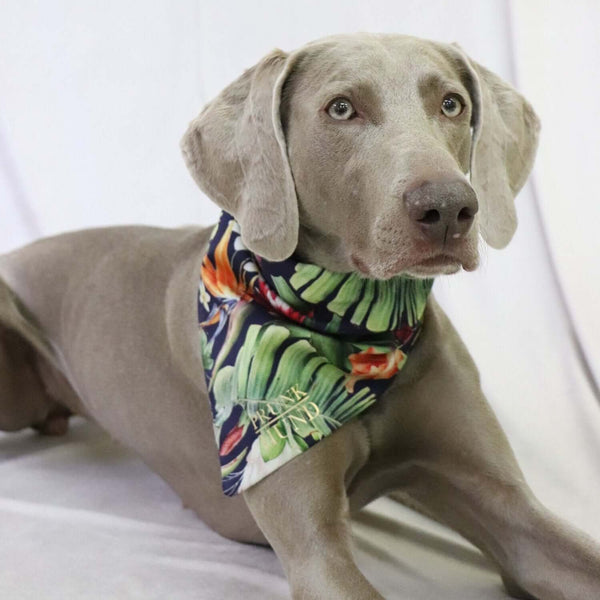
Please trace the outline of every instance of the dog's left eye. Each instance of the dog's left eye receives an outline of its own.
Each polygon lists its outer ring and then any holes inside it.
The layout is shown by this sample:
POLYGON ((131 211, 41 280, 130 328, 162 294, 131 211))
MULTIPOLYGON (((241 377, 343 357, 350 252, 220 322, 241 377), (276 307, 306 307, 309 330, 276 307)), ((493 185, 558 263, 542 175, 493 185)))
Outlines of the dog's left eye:
POLYGON ((330 102, 326 110, 330 117, 337 120, 348 120, 354 118, 356 115, 356 111, 351 103, 347 98, 339 97, 330 102))
POLYGON ((441 109, 442 113, 446 116, 450 118, 456 117, 462 113, 464 105, 460 98, 454 94, 449 94, 443 99, 441 109))

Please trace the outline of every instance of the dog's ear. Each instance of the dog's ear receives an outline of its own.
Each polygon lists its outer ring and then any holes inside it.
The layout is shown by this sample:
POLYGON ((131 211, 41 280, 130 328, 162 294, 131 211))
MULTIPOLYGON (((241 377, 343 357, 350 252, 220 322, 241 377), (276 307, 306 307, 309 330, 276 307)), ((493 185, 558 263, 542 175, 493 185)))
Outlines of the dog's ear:
POLYGON ((295 62, 294 55, 290 56, 276 49, 231 84, 192 121, 182 139, 181 146, 187 166, 199 187, 222 208, 234 216, 239 223, 244 244, 255 253, 270 260, 283 260, 294 252, 298 239, 298 207, 294 183, 288 160, 287 150, 280 117, 280 103, 282 87, 295 62))
POLYGON ((482 236, 489 245, 495 248, 504 248, 513 237, 517 224, 514 199, 526 180, 532 168, 537 147, 540 128, 539 119, 525 98, 499 77, 469 58, 457 45, 453 45, 460 53, 469 73, 469 85, 473 106, 472 120, 473 136, 470 167, 472 184, 477 194, 480 205, 479 223, 482 236))

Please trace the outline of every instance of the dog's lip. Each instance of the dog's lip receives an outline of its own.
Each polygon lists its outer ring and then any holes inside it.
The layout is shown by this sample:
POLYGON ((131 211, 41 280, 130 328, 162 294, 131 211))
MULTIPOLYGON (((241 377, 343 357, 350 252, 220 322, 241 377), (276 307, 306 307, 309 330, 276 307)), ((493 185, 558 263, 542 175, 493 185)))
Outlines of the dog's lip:
POLYGON ((364 260, 355 254, 351 254, 350 258, 353 265, 356 269, 366 276, 386 279, 404 273, 425 276, 433 276, 455 272, 463 268, 466 270, 473 270, 477 265, 472 266, 456 255, 442 252, 437 254, 420 257, 412 261, 407 261, 406 258, 398 261, 386 269, 384 273, 378 273, 378 269, 371 269, 364 260))
POLYGON ((371 271, 368 267, 364 261, 354 254, 351 254, 351 260, 352 264, 360 271, 367 276, 371 276, 371 271))
POLYGON ((466 268, 462 260, 458 257, 446 254, 440 254, 434 256, 425 258, 409 265, 404 270, 407 274, 422 277, 432 277, 440 275, 446 275, 458 272, 462 267, 466 270, 472 270, 466 268))
POLYGON ((458 265, 462 266, 462 261, 458 257, 448 254, 440 254, 425 258, 414 263, 409 266, 412 267, 419 266, 428 267, 433 267, 446 266, 450 264, 458 265))

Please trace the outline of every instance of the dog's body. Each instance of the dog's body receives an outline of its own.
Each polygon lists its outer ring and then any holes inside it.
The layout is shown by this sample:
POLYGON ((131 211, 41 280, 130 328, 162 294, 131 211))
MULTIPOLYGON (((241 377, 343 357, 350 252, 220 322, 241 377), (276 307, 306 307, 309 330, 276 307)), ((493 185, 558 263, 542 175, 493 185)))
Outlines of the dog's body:
MULTIPOLYGON (((371 409, 235 498, 224 497, 198 341, 195 295, 210 230, 187 228, 174 231, 130 226, 67 234, 38 242, 0 258, 0 429, 13 430, 33 426, 50 433, 64 432, 70 411, 93 418, 116 439, 138 452, 211 527, 234 540, 271 544, 284 565, 294 598, 382 598, 356 568, 351 551, 348 516, 378 496, 389 493, 458 530, 496 563, 509 591, 523 598, 584 600, 600 597, 600 550, 584 535, 558 520, 539 504, 526 485, 508 443, 482 393, 476 367, 444 313, 430 296, 421 337, 406 366, 371 409)), ((367 277, 387 278, 399 273, 426 276, 477 267, 477 224, 490 245, 505 246, 515 228, 512 200, 531 168, 537 134, 535 115, 517 93, 452 47, 395 36, 346 36, 312 44, 288 57, 276 52, 237 80, 193 122, 184 141, 184 154, 195 178, 216 202, 237 216, 247 245, 257 253, 278 261, 295 250, 311 262, 339 271, 359 270, 367 277), (458 114, 448 95, 464 105, 458 114), (443 98, 445 114, 440 118, 437 106, 443 98), (350 86, 353 72, 365 77, 350 86), (474 193, 464 173, 470 170, 474 193)))

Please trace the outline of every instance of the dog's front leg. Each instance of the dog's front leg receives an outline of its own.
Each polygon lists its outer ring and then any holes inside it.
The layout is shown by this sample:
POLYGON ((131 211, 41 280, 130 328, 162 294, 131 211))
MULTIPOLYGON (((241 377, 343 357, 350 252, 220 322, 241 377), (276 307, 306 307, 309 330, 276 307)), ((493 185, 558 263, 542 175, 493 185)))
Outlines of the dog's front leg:
POLYGON ((379 600, 383 598, 372 586, 356 566, 352 553, 347 492, 347 484, 367 459, 369 450, 365 431, 358 422, 345 424, 341 429, 244 492, 245 499, 253 516, 280 559, 286 573, 294 600, 320 600, 326 598, 350 600, 379 600))
POLYGON ((391 403, 391 411, 371 436, 373 458, 380 452, 404 457, 404 466, 399 469, 398 486, 402 491, 395 497, 415 503, 426 512, 457 530, 486 553, 498 566, 508 591, 517 597, 544 600, 589 600, 600 598, 600 548, 586 535, 555 516, 540 503, 527 485, 505 435, 481 390, 477 371, 464 346, 441 311, 428 313, 426 338, 430 340, 429 346, 436 349, 426 374, 412 386, 398 392, 403 402, 391 403), (402 425, 403 435, 395 437, 384 428, 402 425))

